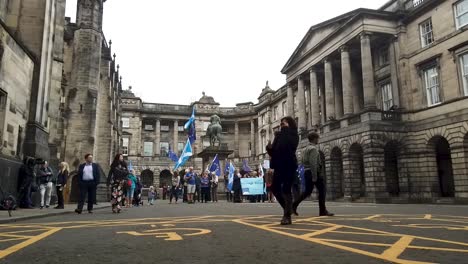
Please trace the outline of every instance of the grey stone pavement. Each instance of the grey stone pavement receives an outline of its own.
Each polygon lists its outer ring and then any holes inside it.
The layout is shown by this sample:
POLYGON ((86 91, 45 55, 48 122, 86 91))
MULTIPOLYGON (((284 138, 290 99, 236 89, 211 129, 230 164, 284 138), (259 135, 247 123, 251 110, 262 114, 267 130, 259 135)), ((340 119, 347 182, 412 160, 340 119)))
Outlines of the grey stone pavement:
POLYGON ((80 215, 69 213, 0 224, 0 263, 194 263, 407 263, 468 263, 468 207, 461 205, 413 205, 345 203, 328 203, 328 209, 337 215, 333 217, 318 217, 318 208, 316 202, 305 202, 299 209, 300 216, 293 218, 293 226, 279 226, 281 210, 277 203, 250 203, 234 204, 225 202, 202 204, 169 204, 165 201, 157 200, 156 205, 125 209, 121 214, 112 214, 109 207, 97 210, 92 214, 84 213, 80 215))

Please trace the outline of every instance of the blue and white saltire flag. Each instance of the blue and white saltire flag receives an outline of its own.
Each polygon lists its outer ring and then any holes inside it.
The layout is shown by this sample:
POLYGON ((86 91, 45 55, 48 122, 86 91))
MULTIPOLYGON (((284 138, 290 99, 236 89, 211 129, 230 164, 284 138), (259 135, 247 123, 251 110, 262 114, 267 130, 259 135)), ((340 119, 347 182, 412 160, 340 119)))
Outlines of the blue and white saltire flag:
POLYGON ((233 166, 232 162, 230 162, 229 167, 229 172, 228 183, 227 187, 229 191, 232 191, 233 184, 234 178, 235 167, 233 166))
POLYGON ((188 130, 193 122, 195 121, 195 110, 193 107, 192 112, 192 114, 188 121, 185 123, 184 128, 186 130, 188 130))
POLYGON ((243 165, 242 170, 246 172, 251 172, 253 171, 249 166, 246 159, 243 160, 243 165))
POLYGON ((305 169, 303 164, 300 164, 297 169, 297 172, 300 179, 301 187, 301 192, 304 192, 305 190, 305 178, 304 173, 305 175, 305 169))
POLYGON ((183 152, 176 163, 174 169, 175 170, 184 165, 187 161, 193 154, 193 151, 189 139, 187 139, 187 142, 184 148, 183 152))
POLYGON ((131 161, 129 161, 128 170, 129 171, 133 170, 133 167, 131 161))
POLYGON ((178 162, 179 158, 176 153, 173 152, 169 146, 168 156, 172 161, 177 162, 178 162))
POLYGON ((209 169, 209 170, 212 174, 214 171, 217 176, 221 176, 221 172, 219 159, 217 153, 213 160, 209 169))

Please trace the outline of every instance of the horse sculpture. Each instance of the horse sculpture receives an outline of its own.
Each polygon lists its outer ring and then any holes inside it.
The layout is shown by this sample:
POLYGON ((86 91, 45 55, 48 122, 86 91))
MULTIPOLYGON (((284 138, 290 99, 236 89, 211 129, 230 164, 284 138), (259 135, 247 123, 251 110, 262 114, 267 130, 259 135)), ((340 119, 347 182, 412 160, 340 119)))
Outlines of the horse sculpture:
POLYGON ((215 115, 212 115, 210 118, 210 123, 207 129, 207 136, 209 136, 210 140, 210 146, 215 146, 216 142, 219 144, 220 142, 220 137, 222 130, 222 128, 219 116, 215 115))

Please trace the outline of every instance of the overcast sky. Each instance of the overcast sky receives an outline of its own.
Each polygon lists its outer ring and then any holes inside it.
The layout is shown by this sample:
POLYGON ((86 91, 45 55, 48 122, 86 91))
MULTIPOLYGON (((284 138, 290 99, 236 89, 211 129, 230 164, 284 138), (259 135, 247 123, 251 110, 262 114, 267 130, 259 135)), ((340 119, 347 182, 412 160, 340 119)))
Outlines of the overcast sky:
MULTIPOLYGON (((188 104, 200 98, 203 91, 212 96, 223 106, 233 106, 237 103, 250 101, 257 103, 257 98, 268 79, 271 88, 276 90, 285 84, 285 77, 280 71, 308 30, 313 25, 360 7, 376 9, 383 5, 387 0, 330 0, 324 1, 308 0, 132 0, 108 0, 104 7, 104 33, 107 40, 111 39, 113 43, 112 48, 117 56, 117 62, 120 66, 124 87, 133 86, 133 91, 146 102, 182 104, 188 104)), ((75 21, 77 0, 67 0, 66 15, 71 17, 75 21)))

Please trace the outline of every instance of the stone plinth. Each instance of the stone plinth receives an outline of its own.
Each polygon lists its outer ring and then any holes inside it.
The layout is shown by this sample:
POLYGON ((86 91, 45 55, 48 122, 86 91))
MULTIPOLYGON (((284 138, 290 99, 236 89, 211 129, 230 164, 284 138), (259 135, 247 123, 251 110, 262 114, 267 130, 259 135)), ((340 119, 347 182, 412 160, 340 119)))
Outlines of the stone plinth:
POLYGON ((205 148, 202 152, 198 153, 198 157, 202 158, 203 162, 203 171, 205 170, 208 165, 213 159, 217 154, 220 161, 226 160, 227 157, 235 151, 233 150, 229 150, 227 146, 227 144, 220 144, 220 146, 212 146, 205 148))

